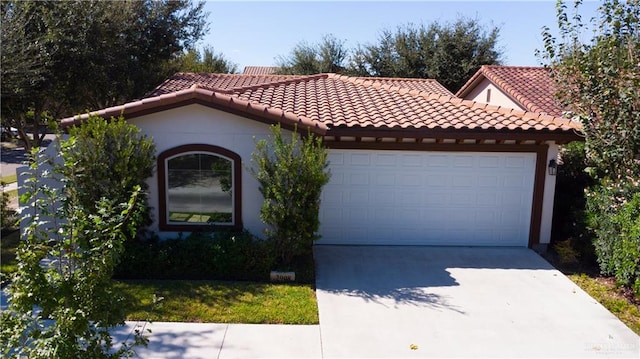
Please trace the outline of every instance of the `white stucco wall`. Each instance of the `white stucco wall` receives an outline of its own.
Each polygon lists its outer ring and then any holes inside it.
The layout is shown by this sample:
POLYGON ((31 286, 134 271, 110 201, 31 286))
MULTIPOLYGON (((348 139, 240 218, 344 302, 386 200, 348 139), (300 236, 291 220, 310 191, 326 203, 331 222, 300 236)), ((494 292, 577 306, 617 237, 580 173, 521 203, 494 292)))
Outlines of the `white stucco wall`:
MULTIPOLYGON (((186 144, 208 144, 225 148, 238 154, 242 160, 242 219, 244 228, 256 235, 263 234, 264 225, 259 217, 263 198, 258 189, 259 185, 249 170, 252 166, 251 156, 255 149, 255 141, 269 137, 271 133, 269 125, 204 106, 195 104, 130 119, 129 122, 139 127, 141 131, 154 139, 157 154, 169 149, 186 144)), ((162 239, 176 235, 171 232, 160 232, 158 227, 159 211, 159 200, 157 171, 148 181, 149 185, 149 199, 155 223, 148 229, 158 232, 162 239)))
MULTIPOLYGON (((543 204, 541 220, 540 239, 540 244, 550 244, 552 226, 554 198, 556 183, 556 176, 548 174, 548 167, 547 169, 545 177, 545 182, 543 198, 543 204)), ((547 159, 544 166, 547 167, 550 160, 553 159, 557 160, 559 150, 559 146, 553 141, 547 141, 549 148, 547 152, 547 159)))
POLYGON ((481 83, 472 90, 464 99, 482 103, 487 103, 491 105, 522 110, 527 110, 515 102, 501 90, 488 80, 484 79, 481 83), (490 101, 487 102, 487 90, 491 90, 490 101))

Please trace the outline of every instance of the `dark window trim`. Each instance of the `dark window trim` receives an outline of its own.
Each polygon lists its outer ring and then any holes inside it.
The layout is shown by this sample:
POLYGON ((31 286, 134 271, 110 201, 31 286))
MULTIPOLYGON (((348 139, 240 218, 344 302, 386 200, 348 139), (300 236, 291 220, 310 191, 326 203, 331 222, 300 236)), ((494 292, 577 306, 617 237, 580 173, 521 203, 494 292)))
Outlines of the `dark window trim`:
POLYGON ((161 153, 158 157, 158 167, 159 211, 159 227, 160 231, 187 232, 217 229, 226 229, 241 230, 243 226, 242 223, 242 204, 241 157, 237 154, 227 149, 218 146, 205 144, 188 144, 169 149, 161 153), (213 225, 180 225, 168 223, 167 218, 167 205, 166 160, 182 153, 190 153, 188 152, 207 153, 224 156, 233 160, 233 189, 234 193, 233 208, 234 223, 230 225, 219 224, 213 225))

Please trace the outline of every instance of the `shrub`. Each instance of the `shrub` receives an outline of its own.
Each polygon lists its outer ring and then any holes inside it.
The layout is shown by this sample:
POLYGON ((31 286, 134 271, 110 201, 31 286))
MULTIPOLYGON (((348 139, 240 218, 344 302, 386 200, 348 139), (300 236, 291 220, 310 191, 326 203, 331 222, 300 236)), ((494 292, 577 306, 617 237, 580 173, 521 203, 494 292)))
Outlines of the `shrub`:
POLYGON ((145 210, 145 221, 141 224, 148 225, 150 221, 150 215, 147 208, 146 191, 148 186, 146 179, 152 175, 155 162, 155 146, 153 140, 140 132, 139 128, 126 122, 122 116, 107 120, 97 116, 91 116, 79 126, 74 126, 69 129, 70 138, 62 144, 62 149, 67 155, 66 162, 72 164, 63 168, 62 172, 68 182, 72 182, 77 200, 89 213, 96 213, 95 204, 103 197, 112 200, 117 203, 126 202, 133 188, 137 186, 141 188, 139 205, 145 210))
POLYGON ((11 300, 8 309, 1 312, 0 349, 6 357, 53 358, 114 358, 133 355, 133 346, 148 342, 137 327, 119 348, 114 348, 110 329, 124 324, 125 315, 121 298, 112 286, 111 276, 123 250, 123 242, 136 231, 141 221, 143 207, 139 205, 140 186, 134 186, 126 199, 120 201, 102 196, 89 209, 80 202, 75 181, 63 180, 63 185, 52 185, 60 180, 60 170, 74 166, 76 154, 70 155, 71 148, 63 142, 61 154, 65 167, 56 167, 49 171, 51 160, 34 149, 29 178, 25 182, 25 192, 20 199, 29 206, 22 216, 25 226, 16 256, 18 267, 9 288, 11 300))
POLYGON ((587 228, 585 213, 586 201, 585 190, 593 184, 593 180, 586 171, 587 165, 586 156, 583 142, 573 142, 562 147, 560 154, 562 164, 558 169, 554 202, 552 236, 551 240, 553 247, 560 257, 561 261, 565 263, 575 263, 579 262, 587 267, 596 266, 596 257, 592 239, 593 234, 587 228))
POLYGON ((236 232, 228 231, 220 231, 212 233, 193 233, 185 238, 180 237, 166 240, 161 240, 156 237, 144 240, 132 240, 125 244, 125 253, 121 262, 116 271, 115 276, 122 279, 155 279, 242 280, 265 281, 269 278, 269 274, 274 262, 274 258, 271 243, 257 238, 247 231, 236 232))
POLYGON ((640 180, 631 176, 619 178, 615 181, 608 178, 602 180, 600 185, 588 192, 589 224, 595 235, 595 247, 601 271, 605 274, 614 276, 623 285, 632 287, 640 295, 640 180))
POLYGON ((327 153, 322 144, 322 139, 309 133, 301 139, 296 127, 292 133, 289 141, 284 140, 279 125, 272 127, 273 136, 270 143, 264 140, 258 142, 252 158, 257 168, 252 169, 253 173, 260 185, 260 191, 264 198, 260 218, 268 227, 265 232, 269 239, 273 241, 279 265, 285 268, 290 268, 294 257, 307 255, 312 252, 313 241, 318 238, 320 197, 323 186, 329 181, 330 175, 328 171, 327 153))
POLYGON ((8 193, 4 192, 5 184, 4 182, 0 182, 0 189, 2 192, 0 195, 0 217, 1 229, 3 233, 15 227, 18 219, 17 216, 16 211, 10 208, 9 205, 10 197, 8 193))

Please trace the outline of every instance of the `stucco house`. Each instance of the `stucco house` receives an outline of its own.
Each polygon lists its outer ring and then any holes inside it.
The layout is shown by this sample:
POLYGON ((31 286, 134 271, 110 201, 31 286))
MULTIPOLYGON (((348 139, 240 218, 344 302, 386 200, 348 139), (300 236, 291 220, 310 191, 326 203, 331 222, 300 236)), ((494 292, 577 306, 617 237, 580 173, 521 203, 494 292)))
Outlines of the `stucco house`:
POLYGON ((506 66, 496 65, 484 65, 457 91, 456 96, 464 99, 487 104, 517 109, 559 117, 562 115, 564 109, 555 98, 556 86, 554 81, 551 77, 548 68, 540 67, 506 66))
MULTIPOLYGON (((141 100, 94 112, 105 117, 122 115, 154 139, 157 149, 157 172, 149 179, 150 201, 155 221, 151 229, 163 236, 210 227, 210 223, 236 228, 243 227, 259 235, 265 227, 258 216, 263 198, 249 169, 256 141, 270 136, 270 125, 278 123, 290 131, 294 126, 322 137, 329 152, 331 179, 324 189, 321 203, 319 244, 339 244, 523 246, 536 247, 549 243, 551 226, 555 180, 548 170, 549 161, 556 158, 558 145, 580 139, 578 124, 554 116, 483 104, 457 98, 436 81, 423 79, 361 78, 330 74, 304 76, 177 73, 141 100)), ((70 126, 87 115, 63 119, 62 126, 70 126)))

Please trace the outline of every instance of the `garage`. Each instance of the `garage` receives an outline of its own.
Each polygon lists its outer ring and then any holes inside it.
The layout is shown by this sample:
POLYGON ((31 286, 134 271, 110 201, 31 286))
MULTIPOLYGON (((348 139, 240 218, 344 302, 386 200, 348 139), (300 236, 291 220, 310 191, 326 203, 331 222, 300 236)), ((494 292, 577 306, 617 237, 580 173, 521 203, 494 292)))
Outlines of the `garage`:
POLYGON ((351 150, 331 149, 329 159, 332 176, 330 182, 324 187, 320 211, 320 244, 414 245, 501 246, 527 246, 529 242, 536 161, 536 154, 525 152, 462 152, 371 150, 351 150))

